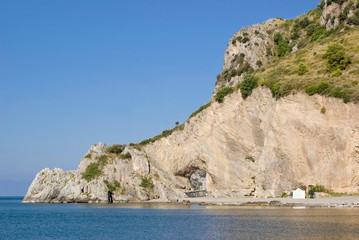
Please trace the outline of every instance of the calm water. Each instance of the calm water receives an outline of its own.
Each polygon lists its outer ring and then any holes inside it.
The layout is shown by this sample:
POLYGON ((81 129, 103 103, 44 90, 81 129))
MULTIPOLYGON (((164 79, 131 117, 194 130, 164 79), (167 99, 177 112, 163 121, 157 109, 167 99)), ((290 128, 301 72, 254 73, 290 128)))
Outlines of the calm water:
POLYGON ((111 204, 22 204, 20 198, 0 198, 0 240, 14 239, 18 240, 25 239, 136 239, 261 239, 359 239, 359 209, 302 209, 280 208, 207 207, 164 204, 125 204, 119 205, 111 204))

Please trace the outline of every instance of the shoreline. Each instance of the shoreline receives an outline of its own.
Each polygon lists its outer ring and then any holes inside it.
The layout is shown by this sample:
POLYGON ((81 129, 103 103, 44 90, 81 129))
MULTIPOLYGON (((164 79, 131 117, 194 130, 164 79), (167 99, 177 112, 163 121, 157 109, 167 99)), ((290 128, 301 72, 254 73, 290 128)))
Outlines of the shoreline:
MULTIPOLYGON (((216 206, 239 207, 281 207, 304 208, 359 208, 359 196, 343 196, 341 197, 330 197, 326 198, 304 199, 282 198, 271 198, 231 197, 224 197, 220 198, 210 197, 184 198, 180 198, 175 201, 166 199, 154 199, 146 201, 133 201, 118 201, 114 200, 113 204, 162 204, 196 205, 205 206, 216 206)), ((94 204, 107 204, 107 201, 98 200, 86 201, 59 201, 55 200, 49 201, 36 201, 22 201, 22 203, 57 203, 69 204, 73 203, 94 204)))
MULTIPOLYGON (((297 208, 306 207, 311 207, 344 208, 359 208, 359 196, 344 196, 340 197, 336 197, 322 198, 310 199, 276 198, 240 198, 234 197, 222 198, 208 197, 188 198, 184 198, 178 199, 177 203, 180 203, 189 205, 196 204, 206 206, 244 206, 248 207, 252 206, 254 207, 258 206, 263 207, 299 207, 297 208)), ((160 199, 153 199, 155 200, 144 201, 147 203, 173 203, 173 202, 160 199)))

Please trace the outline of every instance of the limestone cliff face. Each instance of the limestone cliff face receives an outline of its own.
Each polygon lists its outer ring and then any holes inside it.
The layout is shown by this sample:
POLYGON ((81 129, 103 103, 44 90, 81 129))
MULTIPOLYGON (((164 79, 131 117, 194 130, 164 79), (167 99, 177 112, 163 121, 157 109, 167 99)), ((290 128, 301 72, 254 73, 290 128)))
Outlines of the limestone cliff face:
POLYGON ((98 144, 89 149, 92 159, 84 158, 76 171, 64 172, 59 169, 50 170, 46 169, 39 173, 30 187, 24 201, 31 202, 68 202, 107 201, 107 187, 103 180, 111 182, 117 180, 122 188, 114 194, 115 201, 139 201, 154 198, 174 200, 185 196, 184 192, 195 188, 190 181, 199 170, 202 172, 201 189, 207 189, 214 197, 231 196, 276 196, 285 191, 290 191, 300 186, 307 186, 311 184, 321 184, 338 192, 359 192, 359 105, 351 103, 345 105, 341 100, 319 96, 308 96, 302 93, 293 94, 278 100, 274 99, 268 89, 258 87, 249 98, 243 100, 239 92, 226 97, 223 103, 214 103, 208 108, 186 122, 183 131, 176 131, 168 137, 161 139, 138 150, 131 147, 125 147, 132 155, 132 159, 126 160, 115 158, 109 160, 101 176, 88 182, 80 175, 90 163, 95 161, 98 156, 105 153, 105 144, 98 144), (139 186, 143 177, 152 179, 154 186, 151 190, 139 186))
POLYGON ((207 189, 215 196, 243 196, 247 195, 266 196, 278 195, 285 191, 290 191, 299 186, 306 186, 312 184, 322 184, 336 191, 359 191, 359 106, 354 104, 344 104, 340 100, 318 96, 310 97, 301 93, 289 96, 279 100, 273 99, 268 89, 257 89, 250 98, 243 100, 238 92, 226 98, 223 104, 214 103, 197 117, 190 119, 183 132, 176 132, 169 137, 145 148, 148 157, 172 174, 185 177, 190 176, 196 168, 207 172, 207 189), (321 113, 322 108, 326 109, 325 114, 321 113))
POLYGON ((46 168, 36 175, 36 177, 32 183, 24 200, 26 202, 87 202, 92 201, 96 202, 107 201, 107 196, 108 188, 104 181, 105 180, 111 183, 116 179, 122 183, 120 191, 116 191, 114 198, 119 201, 134 200, 141 200, 146 199, 145 192, 140 189, 139 185, 141 176, 149 172, 148 163, 146 159, 141 158, 141 154, 137 154, 131 162, 121 159, 115 158, 109 159, 102 170, 102 174, 97 178, 88 182, 83 178, 82 173, 86 171, 87 166, 98 161, 99 157, 105 154, 106 144, 99 143, 90 148, 86 155, 91 157, 84 157, 81 161, 76 171, 65 172, 58 168, 51 170, 46 168), (123 191, 126 186, 127 192, 123 191))
MULTIPOLYGON (((91 147, 80 162, 77 170, 65 172, 57 168, 53 170, 45 169, 36 175, 23 202, 106 202, 108 191, 113 191, 114 202, 129 201, 141 201, 158 198, 173 201, 185 197, 185 193, 192 190, 205 190, 214 197, 243 196, 277 196, 302 186, 321 184, 337 192, 359 192, 359 105, 352 103, 345 104, 342 100, 315 95, 311 96, 298 92, 276 100, 268 89, 259 87, 247 99, 243 99, 238 91, 226 96, 223 103, 212 102, 210 106, 185 122, 183 128, 179 128, 168 136, 146 145, 126 146, 121 154, 110 154, 105 144, 100 143, 91 147), (94 171, 91 178, 86 178, 84 174, 92 165, 96 165, 98 172, 94 171), (131 155, 124 159, 123 154, 131 155)), ((236 70, 236 75, 227 74, 219 76, 215 91, 222 86, 235 84, 244 77, 237 71, 247 72, 250 68, 256 69, 271 62, 271 54, 267 51, 274 48, 273 33, 281 30, 275 29, 285 21, 279 19, 272 19, 260 25, 244 28, 233 36, 230 40, 225 54, 223 70, 236 70)), ((349 1, 344 6, 324 4, 321 24, 330 29, 335 22, 336 16, 328 23, 327 15, 340 13, 349 1)))

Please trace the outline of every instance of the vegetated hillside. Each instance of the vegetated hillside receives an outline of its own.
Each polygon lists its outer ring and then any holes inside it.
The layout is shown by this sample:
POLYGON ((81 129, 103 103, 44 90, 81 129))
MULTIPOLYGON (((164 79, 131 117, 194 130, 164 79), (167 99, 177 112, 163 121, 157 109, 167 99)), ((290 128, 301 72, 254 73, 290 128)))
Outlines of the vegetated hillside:
POLYGON ((217 85, 215 93, 224 86, 230 86, 238 90, 245 75, 252 74, 256 76, 253 88, 261 85, 270 88, 274 97, 279 98, 297 90, 304 91, 310 95, 317 93, 329 97, 341 98, 346 102, 359 102, 359 0, 342 0, 340 1, 322 1, 317 8, 295 19, 288 20, 276 19, 270 20, 263 24, 245 28, 235 34, 229 43, 225 56, 225 61, 223 72, 217 76, 217 85))
POLYGON ((344 32, 340 32, 314 42, 310 42, 306 47, 274 61, 268 67, 259 69, 254 75, 260 77, 259 84, 270 88, 273 95, 278 98, 287 95, 294 90, 300 90, 304 91, 310 95, 317 93, 325 96, 341 98, 346 102, 350 101, 359 102, 359 34, 359 28, 357 27, 344 32), (329 48, 335 51, 332 57, 326 57, 329 48), (328 63, 331 59, 335 62, 332 66, 328 63))

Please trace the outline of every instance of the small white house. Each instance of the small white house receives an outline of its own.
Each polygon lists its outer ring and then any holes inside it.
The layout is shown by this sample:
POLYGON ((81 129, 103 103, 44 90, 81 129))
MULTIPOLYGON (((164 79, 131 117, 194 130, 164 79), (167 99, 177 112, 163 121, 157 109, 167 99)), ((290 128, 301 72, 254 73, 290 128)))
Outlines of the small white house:
POLYGON ((297 188, 297 189, 293 191, 293 199, 305 199, 305 191, 299 188, 297 188))

